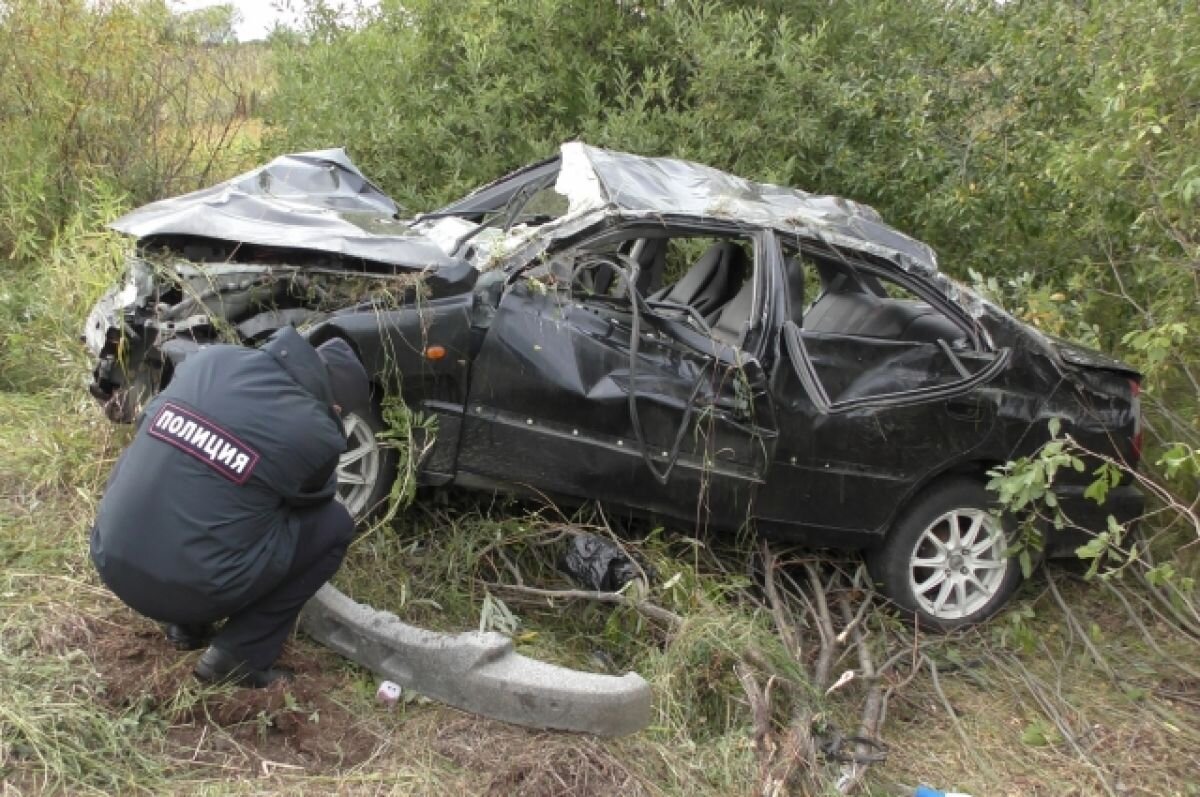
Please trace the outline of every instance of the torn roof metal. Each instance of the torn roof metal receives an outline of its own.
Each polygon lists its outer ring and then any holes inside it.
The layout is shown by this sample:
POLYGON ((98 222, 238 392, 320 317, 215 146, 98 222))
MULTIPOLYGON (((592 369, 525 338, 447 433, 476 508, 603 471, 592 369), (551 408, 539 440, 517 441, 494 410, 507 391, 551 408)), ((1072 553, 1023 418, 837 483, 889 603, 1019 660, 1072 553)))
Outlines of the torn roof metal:
MULTIPOLYGON (((457 262, 450 249, 474 224, 464 219, 401 220, 398 206, 356 168, 342 148, 283 155, 263 166, 212 187, 148 204, 114 221, 110 227, 141 239, 159 236, 196 236, 240 243, 323 252, 416 269, 440 268, 457 262)), ((496 263, 496 253, 537 253, 554 240, 571 235, 613 215, 633 218, 665 215, 728 219, 791 233, 885 257, 908 269, 936 273, 936 256, 930 247, 888 226, 872 208, 847 199, 746 180, 711 167, 672 158, 643 157, 570 142, 562 145, 555 190, 568 199, 568 213, 540 227, 521 225, 480 238, 475 265, 481 269, 496 263)), ((528 182, 527 168, 492 184, 528 182)))
POLYGON ((701 164, 670 158, 644 157, 592 147, 577 141, 562 145, 562 164, 555 189, 570 201, 570 215, 608 206, 626 214, 640 216, 666 214, 730 219, 845 245, 902 261, 907 268, 917 264, 924 271, 937 270, 936 255, 930 247, 888 226, 873 208, 844 198, 808 193, 798 189, 750 181, 701 164))

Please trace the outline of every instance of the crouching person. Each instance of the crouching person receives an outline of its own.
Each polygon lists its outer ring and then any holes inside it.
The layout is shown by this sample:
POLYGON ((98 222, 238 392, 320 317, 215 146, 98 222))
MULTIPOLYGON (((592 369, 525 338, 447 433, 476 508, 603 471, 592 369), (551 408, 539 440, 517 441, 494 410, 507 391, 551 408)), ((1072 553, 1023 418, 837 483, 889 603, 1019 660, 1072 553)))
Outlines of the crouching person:
POLYGON ((274 665, 304 603, 338 570, 353 535, 353 519, 335 499, 337 461, 347 446, 339 413, 365 409, 370 398, 367 375, 347 342, 335 339, 315 348, 291 327, 285 327, 260 349, 220 345, 201 350, 181 365, 167 388, 145 407, 135 438, 114 466, 91 533, 91 558, 105 584, 132 609, 159 622, 177 648, 188 651, 209 645, 193 670, 200 680, 260 688, 292 674, 274 665))

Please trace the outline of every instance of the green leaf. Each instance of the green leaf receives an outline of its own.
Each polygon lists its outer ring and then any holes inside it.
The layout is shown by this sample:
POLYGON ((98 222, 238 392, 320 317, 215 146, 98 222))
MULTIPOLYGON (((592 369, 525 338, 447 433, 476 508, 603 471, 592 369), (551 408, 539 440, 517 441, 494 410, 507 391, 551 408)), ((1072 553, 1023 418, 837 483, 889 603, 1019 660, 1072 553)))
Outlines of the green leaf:
POLYGON ((1109 487, 1106 481, 1102 479, 1097 479, 1090 484, 1084 491, 1084 497, 1093 501, 1098 504, 1103 504, 1107 497, 1109 491, 1109 487))
POLYGON ((1107 547, 1107 534, 1101 534, 1094 537, 1084 544, 1076 548, 1075 552, 1077 557, 1081 559, 1088 560, 1096 559, 1102 555, 1107 547))
POLYGON ((1042 747, 1050 744, 1057 739, 1057 732, 1043 720, 1039 718, 1030 723, 1024 730, 1021 735, 1021 740, 1023 744, 1033 747, 1042 747))
POLYGON ((1149 691, 1145 688, 1128 685, 1124 687, 1123 691, 1126 697, 1132 701, 1139 702, 1143 700, 1149 695, 1149 691))

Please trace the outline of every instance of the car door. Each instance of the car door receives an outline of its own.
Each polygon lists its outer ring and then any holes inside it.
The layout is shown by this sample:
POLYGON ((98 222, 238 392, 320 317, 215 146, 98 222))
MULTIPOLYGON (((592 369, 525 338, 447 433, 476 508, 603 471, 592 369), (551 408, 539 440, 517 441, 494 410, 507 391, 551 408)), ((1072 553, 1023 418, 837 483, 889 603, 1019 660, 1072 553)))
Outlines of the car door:
MULTIPOLYGON (((584 278, 588 270, 635 268, 634 261, 614 255, 642 236, 671 234, 668 228, 617 230, 551 256, 552 265, 528 269, 509 282, 472 366, 468 405, 458 459, 459 482, 478 486, 489 483, 608 502, 714 526, 737 526, 746 519, 753 491, 764 479, 774 441, 774 425, 766 375, 752 349, 728 345, 706 333, 683 309, 649 305, 631 296, 621 278, 613 292, 597 295, 580 287, 611 279, 584 278)), ((750 325, 740 343, 757 345, 762 336, 754 323, 750 325)), ((757 238, 750 243, 758 254, 757 238)))
MULTIPOLYGON (((770 476, 755 505, 760 526, 801 537, 812 543, 854 547, 876 540, 902 501, 928 476, 969 458, 983 444, 994 429, 1000 395, 997 381, 1007 359, 1007 351, 993 351, 980 339, 968 318, 935 297, 932 290, 897 298, 880 284, 878 264, 855 263, 819 250, 804 252, 795 243, 782 261, 791 301, 781 333, 781 359, 771 377, 780 435, 770 476), (788 269, 823 270, 822 277, 807 282, 817 301, 795 301, 806 280, 788 269), (819 269, 813 263, 827 257, 819 269)), ((909 289, 921 287, 907 279, 909 289)))

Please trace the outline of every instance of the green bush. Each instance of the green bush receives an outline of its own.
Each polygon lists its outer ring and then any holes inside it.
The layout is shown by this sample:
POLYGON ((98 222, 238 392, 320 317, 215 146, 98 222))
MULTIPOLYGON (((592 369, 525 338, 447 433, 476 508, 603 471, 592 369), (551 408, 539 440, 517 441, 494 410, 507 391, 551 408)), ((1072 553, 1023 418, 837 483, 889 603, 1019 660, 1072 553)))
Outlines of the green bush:
POLYGON ((1196 208, 1200 193, 1200 48, 1200 7, 1166 0, 1112 0, 1102 3, 849 0, 832 12, 828 3, 595 3, 582 0, 533 0, 524 3, 386 0, 358 26, 347 26, 317 4, 302 43, 282 39, 275 52, 279 83, 270 112, 274 149, 344 145, 385 188, 415 209, 428 209, 574 138, 626 150, 692 158, 753 177, 852 197, 873 204, 893 223, 934 245, 947 272, 965 278, 972 272, 1030 322, 1114 352, 1146 370, 1152 444, 1198 440, 1196 388, 1200 378, 1194 315, 1200 304, 1195 272, 1200 245, 1196 208))
POLYGON ((36 261, 60 225, 88 201, 97 184, 126 195, 135 203, 195 188, 226 172, 245 142, 240 140, 254 80, 262 80, 253 68, 254 52, 230 47, 204 47, 184 35, 163 0, 13 0, 0 5, 0 132, 5 144, 0 150, 0 259, 21 262, 36 261))
POLYGON ((126 241, 104 232, 104 225, 134 204, 199 187, 259 159, 255 126, 246 124, 255 98, 270 85, 258 49, 200 45, 196 33, 171 14, 163 0, 13 0, 0 7, 0 208, 0 390, 35 391, 68 384, 73 392, 82 390, 83 351, 77 340, 88 308, 118 275, 126 241))

